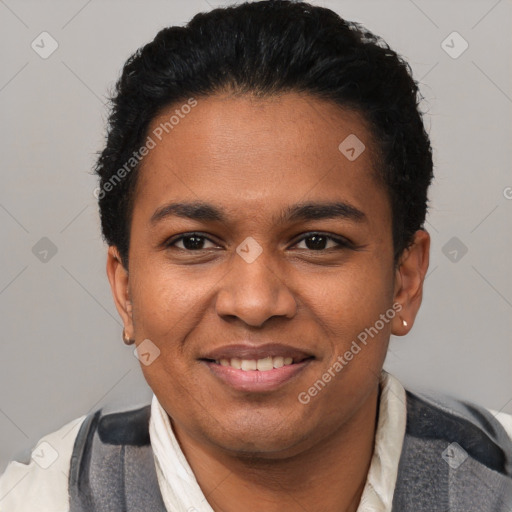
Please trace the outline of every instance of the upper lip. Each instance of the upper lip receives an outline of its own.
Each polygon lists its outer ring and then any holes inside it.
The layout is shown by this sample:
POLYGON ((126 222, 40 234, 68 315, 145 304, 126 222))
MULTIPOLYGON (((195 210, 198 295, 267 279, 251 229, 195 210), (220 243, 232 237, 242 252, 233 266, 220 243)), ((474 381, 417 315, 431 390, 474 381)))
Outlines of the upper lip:
POLYGON ((240 343, 223 346, 215 349, 204 354, 200 359, 207 359, 217 361, 221 359, 230 359, 234 358, 250 360, 256 360, 268 357, 291 357, 295 363, 313 357, 311 353, 298 348, 274 343, 260 344, 256 345, 245 343, 240 343))

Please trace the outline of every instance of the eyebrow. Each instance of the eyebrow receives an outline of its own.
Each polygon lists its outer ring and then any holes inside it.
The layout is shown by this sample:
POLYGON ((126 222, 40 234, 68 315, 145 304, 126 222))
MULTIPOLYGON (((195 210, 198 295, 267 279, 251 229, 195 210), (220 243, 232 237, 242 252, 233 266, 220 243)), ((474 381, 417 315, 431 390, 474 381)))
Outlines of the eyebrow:
MULTIPOLYGON (((366 214, 354 206, 342 201, 334 202, 309 202, 296 204, 285 208, 278 216, 273 219, 276 224, 283 224, 289 222, 328 219, 341 219, 350 220, 358 223, 367 221, 366 214)), ((217 207, 208 203, 200 202, 181 202, 177 203, 170 203, 160 207, 155 211, 150 220, 150 224, 154 225, 165 219, 174 216, 193 220, 228 223, 228 219, 225 213, 217 207)))

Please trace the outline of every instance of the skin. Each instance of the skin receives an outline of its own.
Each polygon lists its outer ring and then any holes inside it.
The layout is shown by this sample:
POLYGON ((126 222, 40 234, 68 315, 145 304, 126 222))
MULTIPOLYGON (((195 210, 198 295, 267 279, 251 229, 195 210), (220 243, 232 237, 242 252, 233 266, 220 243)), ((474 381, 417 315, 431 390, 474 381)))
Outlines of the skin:
MULTIPOLYGON (((248 511, 356 511, 371 460, 378 409, 378 378, 385 358, 390 335, 404 336, 411 328, 421 302, 423 282, 428 268, 430 235, 420 229, 396 266, 393 261, 390 200, 374 174, 374 143, 362 117, 328 102, 293 93, 271 98, 221 95, 198 99, 198 105, 145 157, 137 185, 130 236, 129 274, 123 266, 115 246, 108 249, 107 271, 117 309, 123 320, 126 334, 140 343, 149 338, 161 352, 149 366, 141 365, 145 378, 170 417, 174 431, 204 493, 214 510, 223 512, 248 511), (237 391, 220 381, 199 358, 206 351, 243 340, 254 343, 279 342, 310 351, 316 358, 295 377, 274 391, 258 393, 237 391), (349 348, 353 340, 395 304, 403 308, 306 406, 298 401, 297 396, 312 386, 349 348), (340 218, 278 222, 276 218, 286 206, 307 202, 343 201, 364 212, 365 221, 340 218), (153 225, 150 219, 159 206, 178 201, 205 201, 225 211, 227 222, 168 217, 153 225), (349 134, 356 134, 367 148, 355 161, 349 161, 337 148, 349 134), (177 235, 199 231, 206 237, 202 250, 187 250, 180 240, 167 248, 164 243, 177 235), (250 235, 263 249, 254 263, 247 263, 235 250, 250 235), (307 236, 311 231, 346 238, 353 245, 338 248, 332 239, 319 251, 307 236)), ((172 115, 174 106, 152 122, 149 132, 172 115)))

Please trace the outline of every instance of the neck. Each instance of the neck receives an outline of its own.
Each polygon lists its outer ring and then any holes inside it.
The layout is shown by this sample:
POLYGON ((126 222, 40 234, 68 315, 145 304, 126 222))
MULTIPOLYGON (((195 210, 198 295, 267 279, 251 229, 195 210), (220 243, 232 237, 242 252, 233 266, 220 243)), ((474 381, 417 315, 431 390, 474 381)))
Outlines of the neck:
POLYGON ((276 458, 231 454, 200 442, 186 433, 173 423, 173 427, 182 449, 208 502, 216 512, 237 512, 241 509, 247 512, 264 512, 319 510, 326 512, 355 512, 359 504, 372 458, 378 410, 378 389, 376 389, 347 423, 311 447, 292 456, 276 458))

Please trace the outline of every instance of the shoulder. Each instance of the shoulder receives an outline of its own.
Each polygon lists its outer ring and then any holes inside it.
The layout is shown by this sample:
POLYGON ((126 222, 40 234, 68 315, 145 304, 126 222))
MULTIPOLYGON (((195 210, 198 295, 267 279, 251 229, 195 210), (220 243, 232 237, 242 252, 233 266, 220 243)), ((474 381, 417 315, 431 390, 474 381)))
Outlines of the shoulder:
POLYGON ((101 410, 89 415, 83 423, 77 436, 70 465, 69 478, 69 500, 72 510, 85 511, 96 510, 98 504, 109 503, 109 510, 126 510, 126 503, 130 503, 130 510, 165 510, 159 486, 149 432, 151 409, 150 405, 116 412, 101 410))
POLYGON ((0 478, 0 511, 5 512, 32 512, 36 510, 40 512, 67 512, 69 508, 68 499, 68 479, 71 457, 78 432, 86 417, 82 416, 66 424, 60 429, 41 438, 31 452, 30 460, 25 463, 14 461, 10 462, 0 478))
POLYGON ((412 510, 423 511, 432 510, 433 503, 440 510, 451 510, 454 506, 458 510, 487 510, 504 511, 510 509, 504 505, 512 499, 512 441, 502 424, 490 411, 480 406, 444 395, 429 395, 406 391, 407 420, 393 501, 393 510, 412 510))
POLYGON ((65 512, 69 512, 69 490, 70 474, 73 482, 73 472, 79 470, 82 465, 81 457, 85 445, 94 441, 106 446, 119 445, 144 446, 149 444, 149 431, 150 405, 121 409, 109 406, 78 418, 68 423, 56 431, 41 438, 31 452, 30 459, 25 462, 13 461, 9 463, 5 471, 0 477, 0 512, 65 512))
POLYGON ((445 395, 434 395, 420 394, 407 390, 407 418, 406 435, 414 438, 440 442, 445 444, 456 443, 455 447, 461 446, 467 454, 486 466, 503 474, 512 475, 512 436, 509 430, 512 419, 509 415, 504 414, 498 415, 481 406, 445 395))
POLYGON ((151 409, 149 405, 129 409, 117 410, 116 411, 103 409, 91 413, 84 419, 76 436, 70 463, 69 479, 70 491, 81 481, 89 480, 90 471, 106 470, 105 461, 109 461, 108 467, 121 466, 121 459, 125 454, 124 450, 119 450, 120 446, 142 447, 150 445, 149 428, 151 409))
POLYGON ((505 430, 510 439, 512 440, 512 415, 499 411, 494 410, 492 409, 488 409, 491 414, 499 421, 505 430))
POLYGON ((149 444, 149 425, 151 410, 151 405, 139 405, 132 408, 119 410, 107 409, 104 408, 88 415, 85 419, 82 425, 76 441, 77 445, 87 442, 87 437, 90 441, 95 434, 101 443, 111 445, 126 445, 141 446, 149 444))

